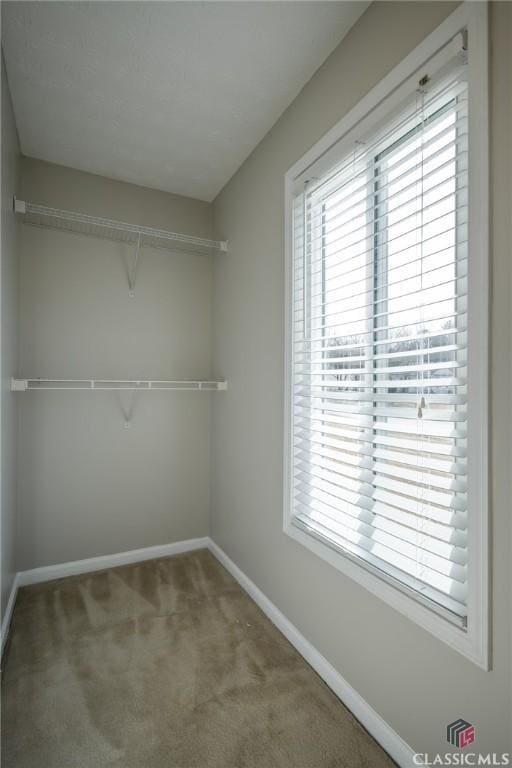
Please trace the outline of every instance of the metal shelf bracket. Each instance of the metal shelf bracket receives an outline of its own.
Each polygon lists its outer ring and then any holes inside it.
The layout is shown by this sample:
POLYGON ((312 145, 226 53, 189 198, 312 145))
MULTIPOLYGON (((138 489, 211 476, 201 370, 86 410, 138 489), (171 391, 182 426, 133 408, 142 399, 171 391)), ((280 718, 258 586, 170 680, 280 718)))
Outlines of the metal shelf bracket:
POLYGON ((131 390, 130 398, 128 404, 129 405, 125 405, 122 398, 122 395, 120 395, 121 408, 123 413, 124 419, 124 428, 126 429, 130 428, 136 403, 138 399, 139 394, 141 390, 140 386, 131 390))
POLYGON ((132 264, 127 267, 127 272, 129 291, 129 297, 132 298, 135 296, 135 290, 137 271, 140 253, 141 245, 141 232, 138 233, 137 242, 135 248, 135 255, 132 264))

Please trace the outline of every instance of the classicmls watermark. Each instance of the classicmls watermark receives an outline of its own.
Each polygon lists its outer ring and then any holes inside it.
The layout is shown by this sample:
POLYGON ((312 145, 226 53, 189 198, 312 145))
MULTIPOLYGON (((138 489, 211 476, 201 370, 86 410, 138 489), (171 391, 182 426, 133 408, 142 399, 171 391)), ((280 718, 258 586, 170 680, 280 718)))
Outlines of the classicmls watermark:
POLYGON ((434 766, 487 766, 492 768, 494 766, 511 766, 510 753, 481 753, 469 752, 467 753, 437 753, 433 754, 425 753, 415 753, 413 756, 414 765, 427 767, 434 766))
MULTIPOLYGON (((425 753, 416 753, 413 757, 414 764, 418 766, 505 766, 511 765, 511 753, 480 753, 465 751, 457 752, 437 753, 433 754, 425 753)), ((476 741, 476 731, 474 725, 461 718, 457 719, 446 726, 446 736, 448 743, 460 750, 464 750, 476 741)))
POLYGON ((475 741, 475 729, 473 725, 462 719, 458 719, 447 726, 447 741, 454 746, 460 748, 464 748, 475 741))

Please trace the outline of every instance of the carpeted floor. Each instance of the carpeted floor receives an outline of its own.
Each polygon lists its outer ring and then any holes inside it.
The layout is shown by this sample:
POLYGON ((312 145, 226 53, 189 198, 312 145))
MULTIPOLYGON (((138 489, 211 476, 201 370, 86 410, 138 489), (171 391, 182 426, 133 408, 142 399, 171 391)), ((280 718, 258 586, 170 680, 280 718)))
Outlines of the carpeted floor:
POLYGON ((27 587, 19 592, 4 666, 2 710, 3 727, 2 768, 268 768, 382 768, 395 765, 208 551, 201 551, 27 587))

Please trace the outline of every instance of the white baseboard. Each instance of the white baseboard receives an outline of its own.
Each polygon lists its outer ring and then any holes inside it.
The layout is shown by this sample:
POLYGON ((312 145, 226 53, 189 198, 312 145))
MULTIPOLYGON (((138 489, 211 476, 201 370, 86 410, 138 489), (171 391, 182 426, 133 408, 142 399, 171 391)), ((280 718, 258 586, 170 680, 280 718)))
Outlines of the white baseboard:
POLYGON ((40 567, 32 570, 22 571, 18 574, 19 579, 18 586, 24 586, 80 574, 102 570, 114 567, 173 555, 207 547, 209 546, 209 537, 181 541, 113 554, 53 565, 40 567))
POLYGON ((19 573, 16 573, 14 577, 5 612, 1 625, 0 654, 0 658, 2 657, 7 639, 8 635, 19 585, 19 573))
POLYGON ((409 768, 415 765, 413 759, 414 751, 357 692, 281 612, 251 580, 226 554, 211 538, 208 546, 212 553, 231 574, 274 624, 326 683, 373 737, 401 768, 409 768))

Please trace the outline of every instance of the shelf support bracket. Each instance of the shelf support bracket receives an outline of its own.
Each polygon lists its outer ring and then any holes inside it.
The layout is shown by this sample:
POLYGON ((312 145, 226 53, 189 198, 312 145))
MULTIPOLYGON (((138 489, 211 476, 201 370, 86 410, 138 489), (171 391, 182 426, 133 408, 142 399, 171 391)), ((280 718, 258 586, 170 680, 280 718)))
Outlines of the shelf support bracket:
POLYGON ((136 389, 131 390, 131 394, 130 399, 127 406, 123 403, 122 395, 120 399, 121 401, 121 406, 124 418, 124 425, 125 429, 130 428, 136 403, 138 399, 139 394, 141 390, 138 388, 134 388, 136 389))
POLYGON ((128 276, 129 294, 130 298, 133 298, 135 295, 135 290, 137 271, 139 259, 141 244, 141 234, 139 231, 136 245, 135 254, 132 264, 128 268, 127 272, 128 276))

